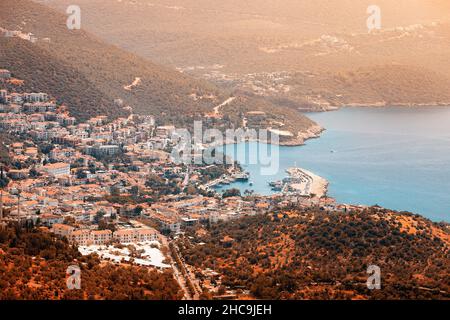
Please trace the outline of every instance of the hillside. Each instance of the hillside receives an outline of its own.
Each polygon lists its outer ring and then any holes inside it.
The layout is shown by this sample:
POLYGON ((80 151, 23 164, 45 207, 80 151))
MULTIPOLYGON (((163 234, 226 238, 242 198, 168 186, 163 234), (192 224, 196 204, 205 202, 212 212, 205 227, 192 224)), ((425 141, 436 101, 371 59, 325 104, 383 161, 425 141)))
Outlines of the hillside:
MULTIPOLYGON (((196 80, 186 75, 168 68, 155 65, 151 62, 98 39, 83 30, 68 30, 66 26, 66 15, 42 5, 28 0, 8 0, 0 2, 0 27, 9 30, 15 30, 27 34, 31 32, 36 38, 35 42, 14 38, 1 38, 0 65, 10 70, 14 76, 25 81, 21 88, 13 87, 18 91, 47 91, 61 103, 67 104, 74 115, 82 121, 94 115, 103 114, 115 117, 125 114, 123 108, 114 104, 114 100, 119 99, 123 100, 125 106, 131 106, 136 113, 156 115, 159 124, 174 124, 178 126, 191 127, 194 119, 199 119, 229 97, 232 90, 223 90, 203 80, 196 80)), ((268 111, 276 113, 276 117, 283 116, 289 110, 266 101, 244 96, 247 108, 263 108, 268 111)), ((297 113, 285 120, 294 131, 305 131, 315 124, 302 115, 297 113)), ((232 123, 228 122, 223 125, 230 128, 232 123)))
POLYGON ((180 299, 182 295, 180 288, 170 272, 162 273, 144 268, 125 266, 118 266, 101 263, 98 257, 92 255, 83 257, 76 248, 69 245, 66 240, 57 238, 53 235, 38 229, 26 230, 11 226, 6 228, 0 227, 0 300, 69 300, 73 299, 78 300, 96 299, 101 300, 125 300, 129 299, 140 300, 148 299, 161 300, 168 300, 180 299), (66 271, 69 265, 79 265, 81 272, 81 290, 68 290, 66 283, 66 271))
POLYGON ((206 230, 188 233, 194 238, 179 240, 179 246, 187 263, 196 267, 198 272, 210 268, 220 273, 222 285, 232 288, 249 289, 252 297, 267 299, 450 299, 450 286, 448 275, 450 271, 449 256, 450 235, 448 226, 435 224, 421 217, 407 213, 398 213, 373 208, 362 212, 327 212, 316 209, 301 210, 297 209, 286 210, 265 216, 253 216, 238 221, 218 224, 206 230), (381 268, 382 290, 371 290, 366 287, 368 265, 376 265, 381 268), (224 247, 223 240, 232 238, 232 243, 224 247))
POLYGON ((450 92, 446 89, 450 87, 450 78, 446 77, 441 74, 422 68, 405 65, 393 64, 362 68, 334 73, 307 75, 300 73, 295 74, 284 81, 284 85, 288 86, 292 89, 287 95, 292 101, 300 101, 300 105, 305 96, 337 106, 346 105, 394 105, 450 105, 450 92))
MULTIPOLYGON (((366 24, 368 6, 374 4, 368 0, 334 1, 323 0, 311 1, 286 0, 281 3, 275 0, 257 1, 173 0, 146 0, 107 2, 100 0, 79 0, 79 4, 84 12, 84 27, 103 39, 158 63, 172 67, 200 79, 206 79, 221 87, 233 90, 239 89, 271 98, 273 102, 304 108, 336 103, 356 104, 389 101, 396 103, 432 105, 436 102, 445 104, 449 103, 446 87, 449 82, 450 60, 450 6, 447 0, 381 0, 377 2, 382 11, 382 29, 369 35, 366 24), (304 87, 286 86, 280 91, 274 82, 274 73, 286 73, 285 77, 296 79, 298 73, 306 74, 304 87), (374 74, 370 77, 362 76, 354 78, 358 83, 350 83, 348 88, 338 82, 341 73, 356 73, 361 69, 374 74), (384 66, 400 65, 403 67, 389 70, 384 66), (420 87, 420 78, 426 79, 426 86, 420 87), (335 95, 345 95, 347 99, 336 99, 335 95)), ((46 4, 63 11, 70 4, 70 0, 45 0, 46 4)))
MULTIPOLYGON (((265 52, 264 48, 286 47, 307 42, 325 35, 348 35, 361 34, 367 36, 367 8, 374 3, 367 0, 349 0, 335 1, 323 0, 311 1, 285 0, 281 3, 276 0, 252 0, 243 2, 238 0, 221 1, 215 0, 146 0, 124 1, 78 0, 78 4, 82 8, 85 28, 106 40, 159 63, 181 67, 211 66, 215 64, 222 65, 225 70, 238 72, 279 71, 290 65, 307 69, 320 66, 320 57, 311 57, 307 54, 281 54, 265 52), (266 68, 266 70, 255 70, 258 68, 266 68)), ((383 30, 435 21, 448 21, 450 17, 450 5, 445 0, 380 0, 376 3, 382 10, 382 26, 383 30)), ((39 0, 63 11, 73 2, 68 0, 39 0)), ((433 47, 422 47, 422 51, 413 54, 429 54, 433 47)), ((380 49, 380 45, 375 41, 363 44, 380 49)), ((397 49, 404 50, 400 42, 396 42, 394 53, 397 49)), ((391 58, 378 51, 381 59, 391 58)), ((438 61, 427 61, 434 64, 438 61)), ((441 48, 449 46, 441 44, 441 48)), ((444 56, 438 52, 439 58, 444 56)), ((339 67, 337 63, 333 68, 339 67)))
POLYGON ((12 71, 13 76, 25 81, 22 86, 16 86, 12 84, 7 84, 6 88, 11 91, 20 92, 47 92, 56 97, 59 104, 65 104, 69 106, 72 115, 81 120, 84 120, 96 115, 103 114, 114 117, 126 114, 123 109, 111 107, 115 97, 103 93, 91 82, 79 72, 71 66, 64 62, 49 55, 45 50, 38 47, 29 42, 14 38, 0 38, 0 64, 12 71))
POLYGON ((385 102, 389 105, 404 104, 450 104, 450 92, 447 90, 450 86, 450 78, 444 76, 438 73, 422 68, 398 65, 392 65, 388 66, 379 66, 371 68, 365 68, 358 69, 353 72, 340 73, 334 78, 335 86, 331 86, 336 94, 339 93, 344 96, 343 103, 359 102, 364 103, 376 103, 380 101, 385 102))
POLYGON ((207 111, 223 98, 221 92, 213 87, 147 61, 101 41, 81 30, 69 31, 66 26, 66 16, 42 5, 26 0, 5 0, 0 3, 0 15, 1 27, 10 30, 19 30, 25 33, 31 32, 39 39, 35 44, 27 43, 16 47, 14 43, 5 43, 8 54, 0 56, 0 65, 11 70, 18 78, 24 77, 26 88, 36 88, 37 84, 43 84, 42 90, 46 89, 60 100, 68 104, 80 118, 92 113, 99 113, 112 108, 114 99, 121 98, 137 112, 159 115, 165 113, 169 118, 179 115, 181 109, 183 114, 193 114, 197 112, 207 111), (77 97, 60 96, 65 82, 52 88, 53 84, 60 80, 68 81, 68 89, 76 89, 73 93, 63 92, 64 95, 73 95, 77 97), (140 85, 129 90, 124 89, 138 77, 142 80, 140 85), (192 94, 211 98, 192 100, 192 94), (26 61, 30 58, 34 60, 44 60, 34 67, 31 63, 36 61, 26 61), (95 101, 84 102, 92 97, 95 101), (86 89, 88 95, 82 98, 86 89), (57 76, 52 81, 52 74, 57 76), (18 60, 11 59, 17 55, 18 60), (86 112, 91 106, 93 110, 86 112), (31 74, 36 78, 31 80, 31 74), (75 78, 70 79, 69 75, 75 78))

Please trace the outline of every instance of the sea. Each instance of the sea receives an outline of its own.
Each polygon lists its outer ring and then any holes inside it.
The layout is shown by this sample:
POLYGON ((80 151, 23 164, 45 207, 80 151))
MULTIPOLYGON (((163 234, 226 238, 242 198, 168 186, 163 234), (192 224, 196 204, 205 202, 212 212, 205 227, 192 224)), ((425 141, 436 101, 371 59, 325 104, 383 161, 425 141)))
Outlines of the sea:
MULTIPOLYGON (((261 168, 259 161, 243 161, 242 165, 244 170, 250 173, 250 180, 246 182, 238 182, 218 187, 219 192, 231 188, 238 188, 243 193, 248 190, 261 195, 269 195, 274 193, 268 183, 287 177, 286 169, 296 166, 309 170, 329 181, 328 195, 334 198, 340 203, 370 205, 377 205, 400 211, 408 211, 422 215, 434 221, 443 221, 450 222, 450 107, 386 107, 366 108, 347 107, 334 112, 307 113, 306 115, 326 129, 319 138, 308 140, 304 146, 287 147, 281 146, 277 152, 272 149, 277 169, 269 174, 261 168)), ((222 147, 221 151, 235 159, 245 159, 256 150, 268 148, 270 153, 271 147, 257 142, 248 142, 222 147)))

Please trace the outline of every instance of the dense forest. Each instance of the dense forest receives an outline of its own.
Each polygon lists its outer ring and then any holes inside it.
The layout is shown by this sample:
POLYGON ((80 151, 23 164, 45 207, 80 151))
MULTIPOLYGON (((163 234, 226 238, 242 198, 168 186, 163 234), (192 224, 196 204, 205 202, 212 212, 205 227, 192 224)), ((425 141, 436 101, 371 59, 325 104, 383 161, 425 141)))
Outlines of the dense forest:
POLYGON ((166 300, 178 299, 182 298, 182 292, 171 272, 160 272, 146 268, 130 266, 118 266, 110 264, 101 263, 96 255, 81 256, 76 247, 69 245, 65 239, 60 239, 46 232, 36 229, 23 229, 16 226, 0 228, 0 300, 10 300, 23 299, 27 300, 92 299, 100 300, 107 299, 135 300, 148 299, 166 300), (68 290, 66 282, 66 274, 67 268, 72 265, 78 265, 81 271, 81 290, 68 290))
POLYGON ((448 226, 434 224, 423 218, 406 213, 394 213, 375 208, 362 212, 339 213, 308 209, 255 216, 216 225, 204 232, 193 230, 189 235, 194 239, 184 238, 177 243, 186 261, 200 270, 210 268, 222 274, 222 284, 232 289, 248 289, 253 297, 265 299, 437 299, 450 298, 450 260, 449 252, 450 236, 448 226), (382 289, 378 290, 367 290, 367 269, 370 264, 381 267, 382 289))

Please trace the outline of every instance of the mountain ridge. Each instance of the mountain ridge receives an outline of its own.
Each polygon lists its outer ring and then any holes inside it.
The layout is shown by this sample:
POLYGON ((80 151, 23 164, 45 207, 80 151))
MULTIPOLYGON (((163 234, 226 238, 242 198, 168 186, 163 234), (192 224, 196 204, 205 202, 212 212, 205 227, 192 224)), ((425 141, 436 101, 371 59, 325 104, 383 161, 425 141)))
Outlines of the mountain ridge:
MULTIPOLYGON (((78 72, 99 91, 108 98, 123 98, 124 102, 132 106, 139 112, 167 113, 176 114, 178 109, 183 107, 187 109, 193 106, 193 110, 186 110, 186 114, 195 111, 206 111, 221 99, 219 90, 201 81, 195 80, 164 67, 160 67, 150 62, 126 52, 113 45, 109 45, 98 40, 82 30, 68 30, 65 24, 66 17, 60 13, 36 3, 23 0, 16 1, 4 0, 0 5, 2 27, 11 30, 20 30, 24 32, 32 32, 38 39, 34 45, 41 55, 45 54, 53 60, 63 62, 74 71, 78 72), (188 96, 194 93, 198 95, 209 94, 218 94, 217 100, 206 103, 202 101, 194 101, 188 96), (141 77, 142 81, 141 87, 134 91, 126 91, 123 87, 132 82, 135 77, 141 77), (48 42, 41 41, 45 38, 49 39, 48 42), (25 21, 25 25, 20 24, 25 21)), ((5 66, 14 70, 14 66, 5 66)))
MULTIPOLYGON (((55 10, 28 0, 5 0, 0 3, 1 28, 9 30, 17 30, 25 34, 32 33, 36 40, 33 44, 25 40, 17 46, 5 45, 3 50, 9 49, 8 53, 0 56, 0 64, 4 68, 8 68, 19 78, 27 75, 23 89, 48 90, 62 103, 66 103, 73 112, 81 121, 93 115, 102 113, 122 115, 123 111, 112 102, 117 99, 121 99, 125 106, 130 105, 136 113, 152 114, 157 117, 157 124, 172 124, 183 127, 191 127, 194 120, 201 120, 205 114, 212 112, 213 108, 232 96, 232 90, 224 90, 204 80, 194 78, 163 66, 159 66, 145 59, 125 51, 114 45, 108 44, 82 30, 68 30, 65 15, 55 10), (50 81, 51 73, 38 80, 30 78, 39 74, 29 72, 32 67, 26 57, 30 54, 45 61, 49 66, 52 60, 61 67, 60 79, 73 74, 78 81, 69 81, 71 93, 66 92, 61 81, 57 86, 56 94, 53 94, 55 81, 50 81), (86 93, 95 99, 88 102, 76 98, 86 93), (41 89, 36 85, 38 81, 44 84, 41 89), (20 59, 13 59, 17 55, 20 59), (129 85, 136 81, 135 85, 129 85)), ((296 132, 308 130, 315 123, 299 113, 285 119, 296 132)), ((290 110, 265 101, 265 108, 280 115, 290 110)), ((249 109, 260 104, 258 100, 245 96, 249 109)), ((2 40, 6 45, 11 39, 2 40)), ((232 126, 231 122, 225 126, 232 126)))
MULTIPOLYGON (((161 0, 157 2, 148 0, 109 2, 94 0, 80 0, 79 4, 84 13, 83 20, 86 28, 107 41, 164 65, 174 67, 198 79, 205 79, 222 88, 233 90, 241 89, 258 94, 258 82, 250 78, 256 74, 269 74, 263 81, 272 81, 270 74, 284 72, 294 74, 300 72, 316 74, 323 82, 305 80, 310 86, 298 91, 294 88, 281 94, 270 92, 266 95, 274 101, 289 100, 286 104, 296 104, 303 109, 308 109, 308 100, 316 100, 321 104, 371 104, 386 101, 417 105, 449 102, 446 86, 449 82, 450 28, 449 2, 437 0, 401 0, 397 1, 383 0, 377 2, 382 11, 382 29, 368 33, 366 22, 368 17, 367 7, 373 3, 365 0, 343 1, 285 1, 281 4, 276 1, 226 1, 161 0), (342 72, 358 72, 358 69, 371 69, 371 73, 377 73, 375 86, 377 91, 372 90, 369 97, 359 94, 357 86, 350 93, 343 87, 343 95, 352 96, 351 100, 340 101, 334 97, 325 100, 321 97, 328 94, 341 95, 336 89, 336 80, 342 72), (414 92, 410 99, 397 100, 388 83, 381 80, 385 76, 389 78, 396 77, 403 86, 403 93, 414 92), (432 82, 439 91, 439 96, 420 87, 420 76, 432 82), (390 71, 381 67, 399 64, 405 66, 390 71), (239 82, 247 82, 248 86, 243 89, 239 82)), ((49 0, 44 3, 60 10, 65 9, 70 0, 49 0)), ((364 87, 371 87, 370 79, 363 77, 364 87)))

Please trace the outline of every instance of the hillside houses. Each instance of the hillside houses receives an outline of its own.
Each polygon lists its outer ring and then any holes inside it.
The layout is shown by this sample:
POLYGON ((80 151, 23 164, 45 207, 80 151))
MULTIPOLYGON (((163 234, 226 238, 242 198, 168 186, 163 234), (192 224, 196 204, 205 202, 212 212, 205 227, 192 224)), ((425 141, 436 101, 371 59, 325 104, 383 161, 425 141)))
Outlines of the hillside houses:
POLYGON ((54 177, 65 176, 69 176, 70 174, 70 164, 64 163, 52 163, 54 164, 49 164, 42 167, 42 170, 50 175, 54 177))
POLYGON ((11 72, 8 70, 4 69, 0 69, 0 79, 6 80, 11 78, 11 72))
MULTIPOLYGON (((4 221, 22 221, 26 219, 50 228, 56 233, 82 246, 104 245, 110 242, 129 243, 152 241, 159 239, 159 233, 151 228, 129 224, 132 219, 140 219, 169 236, 176 236, 191 228, 236 219, 245 216, 266 213, 274 209, 277 199, 268 197, 243 197, 239 196, 224 198, 211 187, 219 175, 221 179, 232 178, 237 169, 224 166, 200 164, 189 166, 174 161, 170 155, 170 149, 176 142, 174 125, 157 126, 154 116, 132 114, 127 117, 111 119, 103 115, 95 116, 80 124, 70 113, 70 106, 59 105, 48 94, 11 92, 0 86, 0 132, 21 138, 5 145, 11 162, 6 167, 5 173, 11 181, 3 191, 4 221)), ((246 114, 249 124, 265 121, 265 114, 257 111, 246 114)))

